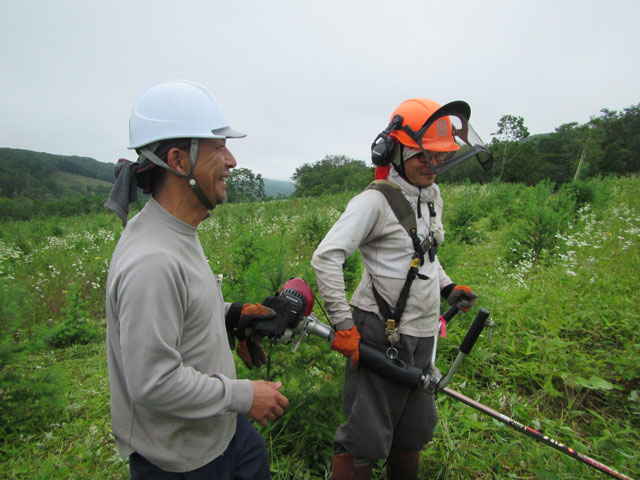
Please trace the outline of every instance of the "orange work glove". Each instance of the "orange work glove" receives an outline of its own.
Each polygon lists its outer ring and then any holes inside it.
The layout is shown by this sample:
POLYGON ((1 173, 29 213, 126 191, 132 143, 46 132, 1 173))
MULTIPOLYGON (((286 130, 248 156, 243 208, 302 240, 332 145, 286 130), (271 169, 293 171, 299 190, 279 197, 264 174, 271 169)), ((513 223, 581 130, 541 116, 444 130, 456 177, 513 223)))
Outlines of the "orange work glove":
POLYGON ((361 337, 355 325, 350 330, 340 330, 336 331, 330 348, 341 353, 346 357, 352 357, 352 366, 357 367, 359 359, 359 342, 361 337))
POLYGON ((461 311, 465 312, 474 306, 478 297, 478 295, 469 287, 465 285, 456 285, 446 299, 449 304, 453 306, 457 306, 461 311))

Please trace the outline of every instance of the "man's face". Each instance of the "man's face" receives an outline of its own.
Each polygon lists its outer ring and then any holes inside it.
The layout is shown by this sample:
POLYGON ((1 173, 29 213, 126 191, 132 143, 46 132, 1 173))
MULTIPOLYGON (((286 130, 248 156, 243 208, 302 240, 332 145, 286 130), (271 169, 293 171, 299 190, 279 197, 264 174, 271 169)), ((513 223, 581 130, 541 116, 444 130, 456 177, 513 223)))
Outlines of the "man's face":
MULTIPOLYGON (((434 183, 436 176, 425 157, 424 153, 420 153, 405 161, 404 166, 406 176, 410 183, 417 187, 422 188, 430 186, 434 183)), ((436 164, 447 158, 448 152, 443 152, 427 151, 427 153, 431 162, 436 164)))
POLYGON ((225 139, 203 139, 200 142, 194 176, 203 192, 215 206, 224 203, 227 197, 227 189, 226 180, 230 174, 230 170, 237 165, 235 158, 227 148, 225 139))

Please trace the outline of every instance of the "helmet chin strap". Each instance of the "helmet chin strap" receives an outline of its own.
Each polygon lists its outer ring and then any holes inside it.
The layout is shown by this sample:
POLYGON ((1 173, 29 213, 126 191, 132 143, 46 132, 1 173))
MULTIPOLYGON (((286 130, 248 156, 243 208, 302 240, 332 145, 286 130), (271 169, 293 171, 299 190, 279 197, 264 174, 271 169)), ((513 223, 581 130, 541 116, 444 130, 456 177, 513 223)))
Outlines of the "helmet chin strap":
POLYGON ((158 157, 149 147, 141 147, 140 152, 154 164, 170 171, 180 177, 186 178, 187 182, 202 204, 208 210, 212 210, 215 206, 207 197, 199 186, 193 174, 197 160, 199 145, 199 138, 192 138, 190 148, 190 160, 191 166, 190 170, 186 175, 172 168, 158 157))
POLYGON ((204 207, 208 210, 212 210, 215 206, 207 197, 199 186, 193 174, 196 165, 199 145, 199 141, 196 137, 191 140, 190 154, 191 168, 188 174, 184 175, 187 180, 189 185, 200 201, 204 207))

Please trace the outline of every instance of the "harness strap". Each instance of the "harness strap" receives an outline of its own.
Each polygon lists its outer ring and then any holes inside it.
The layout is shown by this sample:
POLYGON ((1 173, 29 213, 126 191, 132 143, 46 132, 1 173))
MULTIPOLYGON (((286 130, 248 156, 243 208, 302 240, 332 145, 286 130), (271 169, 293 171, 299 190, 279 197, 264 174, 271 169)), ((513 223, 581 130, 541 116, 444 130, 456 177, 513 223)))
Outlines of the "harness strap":
POLYGON ((424 280, 428 279, 428 276, 418 273, 418 267, 413 264, 418 262, 412 262, 404 284, 401 290, 397 304, 393 312, 387 303, 379 293, 372 281, 372 290, 377 304, 381 313, 385 318, 394 320, 398 323, 406 306, 406 304, 411 286, 414 280, 417 278, 424 280))
POLYGON ((417 225, 414 211, 409 203, 402 194, 398 186, 386 180, 375 180, 365 188, 375 190, 383 194, 401 226, 402 226, 409 235, 413 243, 414 249, 420 260, 420 265, 424 264, 424 255, 430 246, 429 240, 425 240, 429 245, 423 245, 417 234, 417 225))
MULTIPOLYGON (((430 251, 431 243, 428 238, 422 243, 417 234, 417 225, 414 211, 397 186, 386 180, 376 180, 369 185, 367 189, 377 190, 383 194, 399 222, 409 235, 413 243, 414 253, 406 278, 395 307, 393 311, 379 293, 372 282, 372 291, 381 314, 386 318, 387 324, 385 332, 393 348, 399 341, 399 333, 398 328, 400 320, 405 309, 412 283, 417 278, 425 280, 429 278, 419 273, 419 266, 423 264, 425 252, 430 251)), ((429 205, 430 215, 434 216, 435 210, 429 205)))

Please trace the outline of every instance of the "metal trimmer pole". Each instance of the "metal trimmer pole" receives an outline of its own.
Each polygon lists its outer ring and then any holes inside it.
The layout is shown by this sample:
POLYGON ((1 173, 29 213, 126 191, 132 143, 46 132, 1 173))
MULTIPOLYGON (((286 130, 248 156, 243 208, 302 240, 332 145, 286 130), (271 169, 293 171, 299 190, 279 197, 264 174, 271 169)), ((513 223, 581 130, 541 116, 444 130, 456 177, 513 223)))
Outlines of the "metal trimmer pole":
MULTIPOLYGON (((470 352, 489 318, 490 312, 481 308, 460 346, 458 355, 446 375, 442 377, 435 367, 435 351, 437 343, 434 342, 430 374, 423 374, 422 370, 388 359, 385 354, 370 346, 363 343, 360 344, 360 363, 364 366, 372 369, 381 375, 412 388, 422 388, 433 393, 441 392, 448 396, 465 404, 497 420, 518 431, 526 434, 614 478, 622 480, 633 480, 633 479, 597 461, 577 452, 573 449, 474 400, 446 387, 461 362, 470 352)), ((286 344, 290 342, 294 336, 300 336, 292 349, 293 354, 302 340, 308 335, 314 335, 329 341, 334 337, 331 327, 319 321, 312 312, 295 330, 291 331, 279 341, 286 344)), ((442 316, 449 320, 456 314, 457 309, 450 309, 442 316)))
POLYGON ((440 390, 440 391, 448 396, 465 404, 497 420, 518 431, 526 434, 546 444, 551 446, 564 453, 614 478, 625 480, 633 480, 633 479, 597 461, 592 459, 557 441, 546 435, 516 421, 507 416, 488 407, 460 393, 446 387, 440 390))
POLYGON ((465 358, 470 352, 483 329, 490 313, 487 309, 480 308, 473 322, 459 348, 458 354, 445 376, 439 379, 435 392, 439 391, 448 385, 459 366, 465 358))

